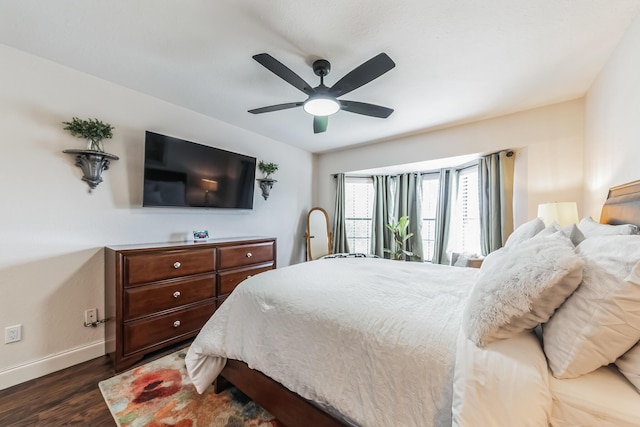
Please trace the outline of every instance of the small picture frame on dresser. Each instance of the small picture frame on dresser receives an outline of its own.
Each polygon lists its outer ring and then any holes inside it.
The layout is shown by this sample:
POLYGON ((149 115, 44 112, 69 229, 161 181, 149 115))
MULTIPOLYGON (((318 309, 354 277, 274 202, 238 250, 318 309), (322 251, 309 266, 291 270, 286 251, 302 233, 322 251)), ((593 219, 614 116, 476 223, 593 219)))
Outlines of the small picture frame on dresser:
POLYGON ((209 235, 208 230, 202 230, 198 231, 193 231, 193 236, 194 242, 205 242, 209 239, 209 235))

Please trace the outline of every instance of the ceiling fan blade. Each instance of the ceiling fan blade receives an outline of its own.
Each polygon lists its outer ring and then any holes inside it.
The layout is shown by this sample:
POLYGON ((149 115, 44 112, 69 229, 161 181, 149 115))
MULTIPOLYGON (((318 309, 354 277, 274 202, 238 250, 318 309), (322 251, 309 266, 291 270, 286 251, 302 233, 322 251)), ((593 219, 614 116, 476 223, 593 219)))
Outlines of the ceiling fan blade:
POLYGON ((381 53, 357 67, 342 78, 330 88, 329 93, 333 96, 337 97, 350 92, 375 79, 395 67, 395 63, 391 59, 386 53, 381 53))
POLYGON ((315 93, 314 89, 295 73, 283 64, 267 53, 261 53, 253 56, 254 59, 266 68, 290 84, 308 95, 315 93))
POLYGON ((326 131, 328 123, 328 116, 314 116, 313 126, 314 130, 314 133, 321 133, 326 131))
POLYGON ((303 102, 293 102, 289 103, 267 106, 265 107, 248 110, 249 113, 257 114, 276 111, 293 108, 298 107, 303 105, 303 102))
POLYGON ((354 113, 375 117, 382 118, 386 118, 390 116, 394 111, 393 109, 377 105, 353 101, 340 100, 342 110, 354 113))

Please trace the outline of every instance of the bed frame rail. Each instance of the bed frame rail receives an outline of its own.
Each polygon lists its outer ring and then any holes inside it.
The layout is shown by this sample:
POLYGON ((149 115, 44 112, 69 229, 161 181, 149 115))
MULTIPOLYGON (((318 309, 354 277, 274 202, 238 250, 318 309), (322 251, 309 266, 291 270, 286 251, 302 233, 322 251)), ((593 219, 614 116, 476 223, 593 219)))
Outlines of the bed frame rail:
MULTIPOLYGON (((311 402, 292 392, 277 382, 258 371, 249 368, 246 363, 236 360, 228 359, 225 367, 221 373, 225 380, 232 384, 274 416, 281 424, 287 427, 344 427, 349 426, 328 414, 311 402)), ((216 392, 220 391, 224 386, 219 377, 216 381, 216 392)))

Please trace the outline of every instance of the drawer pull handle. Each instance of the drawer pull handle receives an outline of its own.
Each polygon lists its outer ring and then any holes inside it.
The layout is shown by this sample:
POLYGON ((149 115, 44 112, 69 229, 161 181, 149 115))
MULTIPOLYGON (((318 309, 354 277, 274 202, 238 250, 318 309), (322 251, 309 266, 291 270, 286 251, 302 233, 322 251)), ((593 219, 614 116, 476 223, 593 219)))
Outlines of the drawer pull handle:
POLYGON ((176 298, 180 297, 181 293, 180 291, 176 291, 173 293, 173 297, 176 298))
POLYGON ((181 324, 182 323, 178 320, 177 320, 173 323, 173 327, 176 328, 180 326, 181 324))
POLYGON ((181 266, 181 263, 177 261, 173 264, 173 266, 176 270, 177 269, 181 266))
POLYGON ((249 251, 246 255, 247 258, 251 258, 252 257, 252 253, 250 252, 249 251))

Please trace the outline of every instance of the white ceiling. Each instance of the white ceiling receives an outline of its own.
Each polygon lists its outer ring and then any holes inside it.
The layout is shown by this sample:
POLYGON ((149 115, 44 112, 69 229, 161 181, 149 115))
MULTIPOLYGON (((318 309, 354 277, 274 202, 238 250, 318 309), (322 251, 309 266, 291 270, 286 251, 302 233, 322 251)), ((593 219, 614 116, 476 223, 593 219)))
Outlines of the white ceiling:
POLYGON ((301 0, 232 0, 220 1, 190 0, 1 0, 0 5, 0 42, 289 144, 314 153, 412 134, 581 97, 586 92, 640 7, 640 0, 354 0, 305 1, 301 0), (260 52, 270 53, 314 87, 319 83, 310 66, 315 59, 324 58, 332 63, 332 72, 324 81, 329 87, 349 71, 380 52, 386 52, 397 64, 395 68, 372 82, 346 95, 346 99, 382 105, 396 109, 388 119, 378 119, 342 111, 330 117, 327 133, 313 135, 312 118, 300 108, 256 115, 248 114, 247 109, 307 99, 305 95, 250 58, 260 52))

